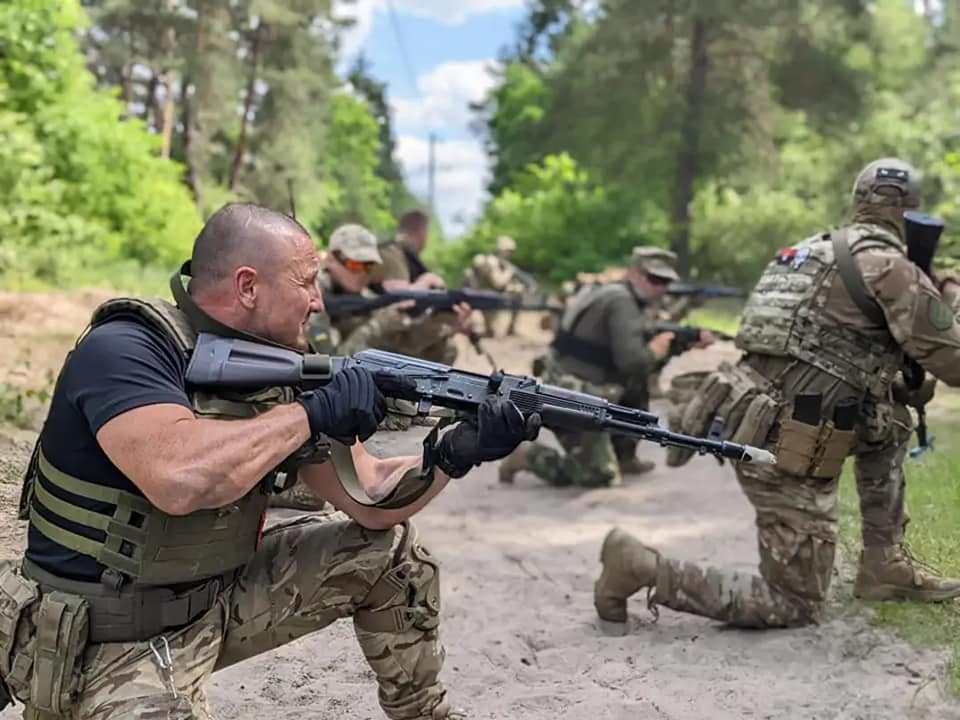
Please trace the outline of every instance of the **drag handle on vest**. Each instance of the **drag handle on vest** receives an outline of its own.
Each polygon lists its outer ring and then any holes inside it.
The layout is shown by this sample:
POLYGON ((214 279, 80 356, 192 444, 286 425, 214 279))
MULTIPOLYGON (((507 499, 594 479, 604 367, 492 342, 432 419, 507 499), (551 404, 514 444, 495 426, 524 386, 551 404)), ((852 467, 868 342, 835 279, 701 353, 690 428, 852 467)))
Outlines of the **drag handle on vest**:
POLYGON ((930 277, 932 270, 932 262, 937 250, 940 237, 944 229, 944 220, 915 210, 904 211, 906 245, 907 245, 907 257, 930 277))
POLYGON ((511 401, 526 419, 538 414, 544 427, 554 430, 608 432, 634 437, 664 446, 675 446, 740 462, 774 463, 775 457, 761 449, 710 438, 695 437, 672 432, 660 426, 658 416, 642 410, 615 404, 596 396, 541 383, 535 378, 498 372, 487 375, 467 371, 413 357, 372 349, 362 351, 349 358, 299 354, 294 351, 244 340, 200 333, 186 375, 188 385, 245 389, 289 386, 304 390, 329 382, 332 375, 344 367, 358 366, 383 378, 396 377, 397 383, 378 382, 382 392, 391 398, 415 401, 419 415, 427 415, 433 406, 450 409, 464 415, 475 415, 486 398, 497 396, 511 401))

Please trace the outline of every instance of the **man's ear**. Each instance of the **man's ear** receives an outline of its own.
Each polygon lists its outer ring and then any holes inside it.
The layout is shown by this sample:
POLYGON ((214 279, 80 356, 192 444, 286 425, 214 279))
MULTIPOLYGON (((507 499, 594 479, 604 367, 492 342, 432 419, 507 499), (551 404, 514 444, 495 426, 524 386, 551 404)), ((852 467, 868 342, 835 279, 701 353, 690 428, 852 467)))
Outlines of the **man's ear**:
POLYGON ((259 285, 259 279, 257 271, 253 268, 248 266, 241 266, 234 271, 233 276, 233 286, 236 297, 241 306, 248 310, 253 310, 256 304, 259 285))

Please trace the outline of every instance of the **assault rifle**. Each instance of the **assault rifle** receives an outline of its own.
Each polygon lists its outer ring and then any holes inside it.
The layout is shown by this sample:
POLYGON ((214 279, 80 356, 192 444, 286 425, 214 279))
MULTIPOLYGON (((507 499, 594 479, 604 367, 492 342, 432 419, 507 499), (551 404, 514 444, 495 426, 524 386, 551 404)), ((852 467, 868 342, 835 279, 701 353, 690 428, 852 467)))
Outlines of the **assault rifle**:
POLYGON ((450 311, 456 304, 467 303, 474 309, 483 310, 543 311, 562 313, 566 307, 558 303, 542 302, 528 303, 515 296, 493 291, 464 289, 452 289, 448 290, 393 290, 374 297, 351 294, 331 294, 323 296, 326 312, 332 321, 350 315, 366 315, 378 309, 403 302, 412 302, 411 314, 418 314, 430 309, 438 311, 450 311))
POLYGON ((738 288, 722 286, 698 286, 689 284, 673 283, 668 286, 666 293, 667 295, 677 297, 693 297, 709 299, 733 297, 738 298, 746 297, 746 292, 738 288))
MULTIPOLYGON (((943 220, 918 211, 910 210, 904 212, 907 257, 932 279, 932 263, 944 226, 943 220)), ((927 451, 933 449, 934 437, 928 435, 925 406, 915 407, 917 414, 917 425, 916 432, 919 445, 908 452, 911 459, 917 459, 927 451)), ((923 385, 925 378, 925 370, 914 360, 908 357, 903 372, 905 383, 910 390, 916 390, 923 385)))
POLYGON ((648 412, 611 403, 598 397, 540 383, 536 378, 495 372, 489 376, 457 369, 441 364, 379 350, 364 350, 351 357, 342 357, 300 353, 276 346, 200 333, 186 373, 187 383, 194 386, 254 389, 275 386, 293 386, 303 390, 327 384, 335 373, 346 367, 357 366, 373 372, 386 372, 412 380, 410 391, 398 390, 393 399, 416 402, 418 415, 426 415, 434 405, 466 415, 475 414, 485 397, 496 394, 512 401, 526 418, 535 413, 540 415, 542 426, 550 429, 609 432, 638 438, 666 446, 677 446, 737 462, 772 464, 775 456, 763 449, 728 442, 716 437, 696 437, 673 432, 661 427, 657 416, 648 412))
MULTIPOLYGON (((670 331, 675 334, 670 346, 670 356, 678 355, 690 349, 692 345, 699 341, 703 328, 692 326, 687 326, 674 323, 660 323, 655 326, 653 333, 658 334, 670 331)), ((708 329, 717 339, 727 341, 735 340, 733 336, 713 329, 708 329)))

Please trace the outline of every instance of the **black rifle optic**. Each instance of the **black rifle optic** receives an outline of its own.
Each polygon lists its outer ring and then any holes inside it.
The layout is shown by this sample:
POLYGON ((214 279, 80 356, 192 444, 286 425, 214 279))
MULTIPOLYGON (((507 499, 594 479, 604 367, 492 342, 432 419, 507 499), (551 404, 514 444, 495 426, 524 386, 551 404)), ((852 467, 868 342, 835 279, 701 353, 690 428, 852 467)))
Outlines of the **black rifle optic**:
POLYGON ((561 314, 566 307, 558 303, 542 302, 530 303, 511 295, 493 291, 461 289, 449 290, 394 290, 372 297, 353 294, 324 294, 325 311, 333 321, 346 316, 368 314, 378 309, 403 302, 412 302, 411 313, 418 314, 430 309, 438 311, 450 311, 456 304, 467 303, 474 309, 484 310, 545 311, 561 314))
POLYGON ((544 427, 551 429, 604 431, 635 437, 665 446, 677 446, 737 462, 771 464, 776 461, 772 454, 760 448, 728 442, 715 437, 701 438, 673 432, 661 427, 657 416, 648 412, 611 403, 598 397, 543 384, 533 378, 497 372, 487 376, 412 357, 376 350, 364 350, 351 357, 300 354, 291 350, 249 341, 200 333, 186 373, 187 384, 200 387, 251 388, 290 386, 305 389, 325 385, 337 371, 355 365, 373 372, 385 371, 412 380, 416 390, 394 398, 416 402, 420 415, 426 415, 434 405, 466 414, 475 414, 487 395, 498 395, 512 401, 525 417, 538 413, 544 427))

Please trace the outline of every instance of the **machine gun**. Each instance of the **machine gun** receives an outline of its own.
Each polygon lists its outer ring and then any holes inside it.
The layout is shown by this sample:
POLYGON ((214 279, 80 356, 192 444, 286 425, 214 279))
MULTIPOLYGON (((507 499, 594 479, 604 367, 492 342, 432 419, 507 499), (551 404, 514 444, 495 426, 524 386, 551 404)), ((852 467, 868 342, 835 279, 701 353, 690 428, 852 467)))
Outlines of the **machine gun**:
POLYGON ((526 418, 535 413, 540 415, 542 426, 550 429, 611 432, 653 442, 663 446, 677 446, 737 462, 771 464, 776 461, 772 454, 760 448, 728 442, 717 438, 702 438, 672 432, 660 426, 658 417, 648 412, 611 403, 598 397, 540 383, 534 378, 497 372, 487 376, 408 356, 377 350, 364 350, 351 357, 302 354, 276 346, 200 333, 186 373, 187 384, 195 386, 247 389, 275 386, 293 386, 304 390, 324 385, 341 369, 354 366, 374 372, 385 372, 411 380, 410 391, 398 390, 394 399, 415 402, 418 415, 426 415, 434 405, 465 415, 475 414, 486 396, 497 395, 512 401, 526 418))
POLYGON ((378 309, 403 302, 411 302, 410 314, 419 314, 429 309, 440 311, 450 311, 456 304, 467 303, 474 309, 481 310, 543 311, 562 313, 566 307, 558 303, 542 302, 529 303, 510 295, 493 291, 464 289, 452 289, 448 290, 398 290, 390 291, 374 297, 350 294, 330 294, 324 296, 325 311, 333 321, 342 317, 354 315, 366 315, 378 309))
MULTIPOLYGON (((932 263, 944 226, 943 220, 915 210, 904 211, 907 257, 922 270, 927 276, 932 278, 932 263)), ((927 451, 933 449, 934 437, 928 434, 925 406, 915 407, 917 414, 917 433, 918 446, 909 451, 910 459, 917 459, 927 451)), ((925 370, 914 360, 908 357, 902 371, 905 383, 909 390, 916 390, 922 386, 925 380, 925 370)))

